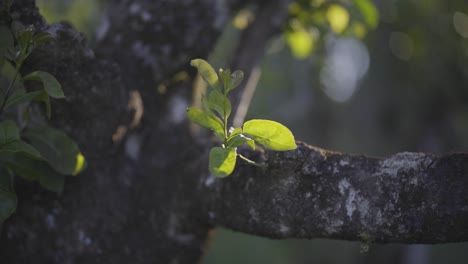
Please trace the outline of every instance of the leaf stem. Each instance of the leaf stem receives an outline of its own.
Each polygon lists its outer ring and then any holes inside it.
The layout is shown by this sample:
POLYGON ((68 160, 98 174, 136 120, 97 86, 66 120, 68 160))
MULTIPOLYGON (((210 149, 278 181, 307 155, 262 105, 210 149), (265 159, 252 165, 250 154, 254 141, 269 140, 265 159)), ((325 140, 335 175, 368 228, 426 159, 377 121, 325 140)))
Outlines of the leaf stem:
POLYGON ((240 154, 237 154, 239 158, 240 158, 249 164, 259 167, 264 168, 268 166, 264 163, 258 163, 247 158, 240 154))
POLYGON ((4 99, 1 106, 0 107, 0 114, 2 114, 4 109, 6 105, 6 103, 10 95, 10 93, 16 80, 19 73, 18 74, 18 70, 16 70, 13 80, 10 83, 7 89, 5 94, 4 99))

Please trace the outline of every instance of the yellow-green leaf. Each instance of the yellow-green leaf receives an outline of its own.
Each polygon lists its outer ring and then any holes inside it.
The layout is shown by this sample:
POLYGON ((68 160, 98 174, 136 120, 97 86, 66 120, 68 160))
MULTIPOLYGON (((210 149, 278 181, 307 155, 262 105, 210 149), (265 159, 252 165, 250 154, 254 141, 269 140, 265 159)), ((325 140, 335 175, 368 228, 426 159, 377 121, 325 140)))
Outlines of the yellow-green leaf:
POLYGON ((297 147, 295 143, 294 137, 292 133, 288 128, 281 124, 275 121, 258 119, 254 119, 246 122, 243 127, 243 133, 254 140, 255 142, 273 150, 282 151, 291 150, 297 147))
POLYGON ((199 74, 204 78, 211 87, 220 92, 222 92, 220 88, 218 75, 217 75, 215 71, 210 64, 206 61, 202 59, 195 59, 191 61, 191 66, 192 66, 198 69, 199 74))
POLYGON ((237 155, 235 148, 231 148, 213 147, 210 152, 209 159, 209 169, 213 176, 218 177, 225 177, 231 174, 235 167, 237 155))
POLYGON ((224 129, 222 121, 213 114, 196 108, 188 108, 187 111, 187 117, 194 123, 214 131, 216 134, 222 137, 224 134, 224 129))
POLYGON ((336 33, 341 33, 347 28, 349 21, 350 16, 347 10, 341 6, 336 4, 331 4, 326 12, 326 16, 332 30, 336 33))
POLYGON ((313 35, 309 32, 302 28, 298 28, 293 31, 285 33, 285 39, 292 52, 293 56, 299 59, 304 59, 311 55, 314 49, 314 40, 313 35))

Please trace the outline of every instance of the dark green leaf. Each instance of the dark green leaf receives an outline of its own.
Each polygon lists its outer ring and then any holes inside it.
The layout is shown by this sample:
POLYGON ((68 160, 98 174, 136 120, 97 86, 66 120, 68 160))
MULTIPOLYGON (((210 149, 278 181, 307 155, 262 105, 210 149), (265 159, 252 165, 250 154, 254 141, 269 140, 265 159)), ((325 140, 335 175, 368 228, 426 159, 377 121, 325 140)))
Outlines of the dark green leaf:
POLYGON ((231 174, 235 167, 237 155, 235 148, 231 148, 213 147, 210 152, 209 159, 209 169, 213 176, 218 177, 225 177, 231 174))
POLYGON ((33 41, 35 45, 37 45, 53 40, 55 40, 55 37, 50 34, 51 33, 46 32, 42 32, 37 34, 33 37, 33 41))
POLYGON ((242 71, 238 70, 237 70, 231 74, 231 78, 229 86, 229 88, 226 92, 226 93, 230 91, 239 85, 242 81, 244 77, 244 73, 242 71))
POLYGON ((59 130, 49 127, 42 127, 40 128, 29 128, 24 130, 22 136, 30 141, 33 146, 39 151, 41 155, 54 169, 63 174, 68 175, 74 175, 77 165, 77 157, 80 153, 78 145, 63 132, 59 130))
POLYGON ((13 81, 14 80, 16 81, 12 87, 13 90, 19 90, 24 89, 20 74, 17 74, 17 72, 14 66, 9 62, 5 60, 1 66, 0 71, 0 97, 3 98, 5 94, 7 89, 13 81))
POLYGON ((46 72, 40 71, 36 71, 31 73, 30 73, 24 77, 24 80, 39 81, 43 83, 44 88, 48 95, 54 98, 63 98, 65 97, 62 89, 60 83, 56 80, 54 76, 46 72))
POLYGON ((223 119, 228 119, 231 113, 231 104, 229 100, 226 96, 219 92, 215 90, 215 91, 211 92, 208 99, 208 103, 210 108, 213 109, 218 112, 223 119))
POLYGON ((242 134, 238 134, 228 139, 227 146, 230 147, 234 148, 244 144, 248 144, 254 151, 255 149, 255 142, 251 138, 247 137, 242 134))
POLYGON ((214 131, 215 133, 221 137, 223 137, 224 133, 224 130, 222 121, 217 117, 213 114, 199 109, 193 108, 188 108, 187 111, 187 115, 190 120, 194 123, 214 131))
POLYGON ((221 92, 218 76, 210 64, 204 60, 200 59, 195 59, 191 61, 191 66, 192 66, 198 69, 199 74, 203 77, 212 88, 220 92, 221 92))
POLYGON ((27 93, 26 93, 22 91, 18 91, 9 97, 5 105, 5 108, 7 108, 23 103, 29 102, 35 100, 41 100, 43 97, 44 91, 38 91, 27 93))
POLYGON ((65 180, 65 176, 57 173, 45 173, 40 175, 39 182, 41 186, 50 191, 56 192, 57 193, 61 193, 63 190, 65 180))
POLYGON ((39 102, 44 102, 46 109, 46 114, 48 119, 52 118, 51 117, 51 107, 50 98, 46 91, 38 91, 40 92, 36 98, 35 96, 34 101, 39 102))
POLYGON ((1 122, 0 123, 0 145, 3 145, 10 142, 15 141, 19 141, 20 139, 19 129, 15 122, 11 120, 5 120, 1 122))
POLYGON ((16 195, 13 188, 13 176, 5 167, 0 167, 0 224, 8 218, 9 216, 15 212, 17 204, 17 200, 16 195))
POLYGON ((61 192, 63 188, 64 178, 65 176, 60 174, 51 167, 46 161, 42 160, 35 159, 23 154, 19 153, 0 153, 0 163, 3 164, 10 169, 17 175, 27 180, 32 180, 37 181, 45 188, 51 191, 57 192, 61 192))
POLYGON ((293 135, 289 129, 283 125, 277 122, 269 120, 254 119, 246 122, 243 127, 243 133, 254 140, 259 144, 261 144, 270 149, 279 151, 283 151, 295 149, 297 147, 295 143, 293 135))
POLYGON ((17 152, 21 152, 27 155, 29 155, 35 158, 41 158, 40 154, 34 147, 27 143, 23 141, 19 140, 15 140, 7 143, 3 144, 0 145, 0 152, 10 152, 14 153, 17 152))

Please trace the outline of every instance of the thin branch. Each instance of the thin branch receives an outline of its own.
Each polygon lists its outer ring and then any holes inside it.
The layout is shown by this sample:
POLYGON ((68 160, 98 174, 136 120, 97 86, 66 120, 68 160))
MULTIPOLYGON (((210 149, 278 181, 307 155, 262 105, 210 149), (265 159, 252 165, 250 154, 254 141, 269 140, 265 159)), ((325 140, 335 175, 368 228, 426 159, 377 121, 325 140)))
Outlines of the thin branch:
POLYGON ((429 244, 468 241, 468 154, 450 154, 439 156, 428 154, 403 152, 384 159, 328 151, 309 146, 303 143, 298 143, 298 149, 286 152, 275 152, 267 151, 263 154, 251 152, 250 155, 262 155, 253 160, 265 159, 268 167, 264 170, 240 162, 233 175, 225 179, 214 181, 209 181, 205 184, 207 196, 203 202, 208 221, 212 224, 251 234, 273 238, 327 238, 349 240, 362 240, 367 237, 371 242, 425 243, 429 244))

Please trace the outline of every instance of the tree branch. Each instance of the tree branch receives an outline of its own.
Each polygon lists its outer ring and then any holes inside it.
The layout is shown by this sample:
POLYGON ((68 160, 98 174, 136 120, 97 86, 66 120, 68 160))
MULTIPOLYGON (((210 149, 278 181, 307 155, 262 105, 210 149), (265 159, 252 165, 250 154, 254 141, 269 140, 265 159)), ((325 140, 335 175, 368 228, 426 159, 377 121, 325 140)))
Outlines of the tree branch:
POLYGON ((439 156, 428 154, 403 152, 384 159, 328 151, 309 146, 300 142, 295 151, 279 152, 249 153, 257 156, 252 159, 264 159, 269 166, 265 170, 239 163, 234 174, 226 179, 216 180, 209 177, 205 179, 206 190, 209 194, 204 202, 208 222, 235 230, 261 236, 273 238, 328 238, 350 240, 368 240, 380 243, 392 242, 405 243, 442 243, 468 241, 468 197, 466 193, 468 189, 468 154, 450 154, 439 156))

